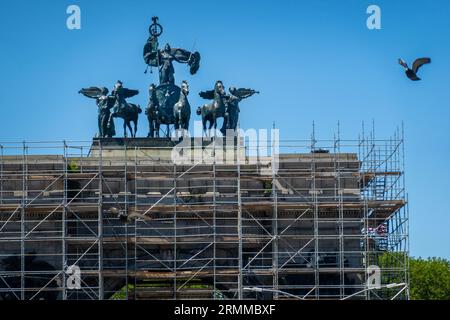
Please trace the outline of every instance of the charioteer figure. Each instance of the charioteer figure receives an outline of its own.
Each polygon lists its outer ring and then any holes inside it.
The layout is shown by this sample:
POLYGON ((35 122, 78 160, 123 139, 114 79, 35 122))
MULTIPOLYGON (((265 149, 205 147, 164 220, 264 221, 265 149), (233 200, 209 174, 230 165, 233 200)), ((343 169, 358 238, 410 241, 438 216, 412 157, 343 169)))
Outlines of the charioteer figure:
POLYGON ((200 62, 200 56, 199 52, 192 52, 179 48, 173 48, 167 43, 163 49, 158 49, 158 38, 162 33, 162 27, 158 22, 158 18, 153 16, 152 20, 153 22, 149 29, 150 35, 144 48, 143 56, 146 64, 151 67, 157 67, 159 70, 159 75, 160 85, 169 84, 173 86, 175 82, 174 75, 175 71, 173 65, 173 61, 180 63, 184 63, 190 65, 190 73, 193 75, 198 71, 200 62))
POLYGON ((168 137, 170 133, 170 126, 177 128, 186 130, 190 115, 190 106, 187 99, 188 89, 188 84, 184 81, 181 88, 175 84, 174 70, 174 62, 189 65, 192 76, 198 71, 200 64, 200 54, 197 52, 192 52, 179 48, 173 48, 167 43, 163 49, 159 49, 158 42, 158 37, 162 34, 163 28, 158 22, 158 18, 153 16, 149 31, 150 35, 144 47, 143 53, 143 57, 147 67, 154 67, 158 68, 159 78, 159 85, 152 87, 147 112, 149 123, 149 132, 148 137, 158 137, 160 124, 167 126, 166 136, 168 137), (155 106, 159 106, 156 113, 155 106))

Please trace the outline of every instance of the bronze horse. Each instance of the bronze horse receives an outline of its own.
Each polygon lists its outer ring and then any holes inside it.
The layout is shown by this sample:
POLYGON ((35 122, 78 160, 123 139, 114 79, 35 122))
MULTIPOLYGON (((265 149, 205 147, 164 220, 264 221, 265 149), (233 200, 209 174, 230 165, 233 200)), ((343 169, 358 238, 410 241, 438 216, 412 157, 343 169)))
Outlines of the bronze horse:
POLYGON ((189 93, 189 86, 186 81, 182 81, 179 101, 175 104, 173 108, 174 124, 175 130, 181 129, 184 130, 189 130, 189 123, 191 112, 190 105, 187 97, 189 93))
POLYGON ((110 119, 117 117, 122 118, 124 121, 123 127, 124 129, 124 136, 126 139, 127 135, 127 126, 130 132, 132 138, 136 137, 138 119, 138 115, 143 111, 139 105, 131 103, 128 103, 128 107, 125 108, 119 111, 113 112, 111 114, 110 119), (134 131, 131 126, 131 122, 135 123, 134 124, 134 131))
POLYGON ((227 105, 227 98, 224 86, 222 81, 218 80, 215 84, 214 90, 203 91, 199 93, 200 97, 207 99, 213 99, 213 102, 209 104, 205 104, 202 106, 197 108, 196 115, 201 115, 202 119, 203 130, 207 136, 210 136, 210 132, 212 127, 214 127, 214 133, 217 128, 217 120, 220 116, 225 118, 225 116, 227 105), (206 126, 207 122, 209 122, 208 132, 206 126))
POLYGON ((159 119, 160 107, 159 102, 156 95, 156 88, 155 84, 151 84, 149 88, 149 102, 145 111, 149 124, 149 130, 148 137, 159 137, 160 125, 160 117, 159 119))

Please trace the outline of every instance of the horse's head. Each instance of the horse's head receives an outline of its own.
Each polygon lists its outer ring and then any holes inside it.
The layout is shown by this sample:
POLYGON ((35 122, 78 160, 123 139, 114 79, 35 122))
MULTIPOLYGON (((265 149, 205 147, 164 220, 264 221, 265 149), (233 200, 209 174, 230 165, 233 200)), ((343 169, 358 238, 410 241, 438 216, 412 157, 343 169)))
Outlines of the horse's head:
POLYGON ((222 81, 218 80, 219 81, 216 81, 215 85, 215 89, 214 89, 216 93, 219 93, 221 95, 225 95, 225 89, 223 84, 222 81))
POLYGON ((188 81, 183 80, 181 84, 181 91, 186 97, 189 93, 189 86, 187 82, 188 81))

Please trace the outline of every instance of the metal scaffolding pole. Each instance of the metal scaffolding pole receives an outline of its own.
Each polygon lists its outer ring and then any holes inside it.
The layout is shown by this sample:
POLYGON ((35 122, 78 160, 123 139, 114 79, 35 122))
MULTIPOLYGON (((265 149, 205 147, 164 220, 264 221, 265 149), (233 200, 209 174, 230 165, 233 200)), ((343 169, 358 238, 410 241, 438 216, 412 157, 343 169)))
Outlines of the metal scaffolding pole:
POLYGON ((177 245, 177 235, 178 237, 177 230, 177 166, 175 163, 173 166, 173 207, 174 205, 173 212, 173 230, 174 234, 173 255, 173 267, 174 271, 173 286, 173 299, 177 299, 177 262, 178 258, 177 251, 178 250, 177 245))
POLYGON ((21 247, 20 255, 21 253, 20 262, 21 260, 20 278, 21 300, 25 300, 25 293, 26 289, 25 284, 25 261, 26 257, 25 248, 25 224, 26 214, 25 209, 27 205, 27 200, 28 178, 28 170, 27 166, 28 162, 27 155, 28 150, 25 141, 23 143, 22 173, 22 195, 21 218, 21 227, 20 225, 21 232, 20 249, 21 247))
POLYGON ((102 144, 101 140, 98 140, 99 146, 99 158, 98 171, 99 175, 98 180, 98 215, 98 272, 98 300, 104 300, 103 265, 103 261, 104 263, 103 256, 103 153, 102 144))
POLYGON ((213 143, 213 182, 212 180, 213 186, 213 241, 213 299, 216 300, 217 298, 216 292, 217 288, 216 261, 217 251, 216 253, 217 247, 217 222, 216 217, 217 213, 216 192, 217 192, 216 181, 216 142, 214 138, 213 143))
POLYGON ((63 270, 62 275, 62 290, 63 300, 67 300, 67 279, 65 270, 67 266, 67 245, 66 241, 67 237, 67 221, 66 223, 67 215, 67 202, 68 181, 67 183, 68 175, 68 161, 67 146, 66 141, 63 141, 64 154, 63 169, 64 176, 63 179, 64 186, 63 187, 63 202, 62 223, 61 221, 62 229, 62 256, 61 254, 62 262, 61 260, 63 270))
MULTIPOLYGON (((278 223, 278 208, 277 204, 278 198, 278 193, 276 185, 276 174, 275 170, 276 166, 275 143, 275 136, 276 135, 272 134, 271 145, 272 149, 271 156, 272 182, 272 199, 273 203, 272 222, 272 257, 273 279, 273 298, 278 300, 279 292, 279 246, 278 223)), ((272 127, 275 129, 275 126, 272 127)))
POLYGON ((237 189, 238 211, 237 221, 238 235, 238 272, 239 276, 238 283, 238 299, 243 299, 243 245, 242 236, 243 238, 242 229, 242 209, 241 186, 241 163, 240 165, 241 150, 240 141, 241 143, 240 132, 240 125, 238 122, 237 137, 237 158, 236 156, 237 162, 237 189))
POLYGON ((317 142, 315 136, 315 126, 313 121, 313 131, 311 137, 311 175, 311 189, 313 196, 313 209, 314 247, 314 263, 312 264, 314 269, 314 287, 315 299, 319 299, 320 291, 320 285, 319 262, 319 220, 318 197, 318 191, 316 187, 316 167, 315 150, 317 142))

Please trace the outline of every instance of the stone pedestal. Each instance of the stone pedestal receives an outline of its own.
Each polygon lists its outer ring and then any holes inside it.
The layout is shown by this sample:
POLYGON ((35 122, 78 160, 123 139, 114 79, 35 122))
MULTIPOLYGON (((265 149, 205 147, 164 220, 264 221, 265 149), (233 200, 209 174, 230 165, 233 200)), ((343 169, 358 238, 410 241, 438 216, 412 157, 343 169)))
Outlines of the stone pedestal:
POLYGON ((134 158, 146 158, 156 161, 168 161, 177 164, 213 163, 215 158, 216 164, 232 164, 237 162, 239 154, 239 161, 243 164, 246 158, 246 151, 242 137, 239 146, 236 137, 231 137, 227 138, 223 137, 213 138, 189 137, 187 138, 174 139, 166 138, 94 138, 92 144, 90 151, 90 157, 115 158, 125 158, 129 159, 134 158))

